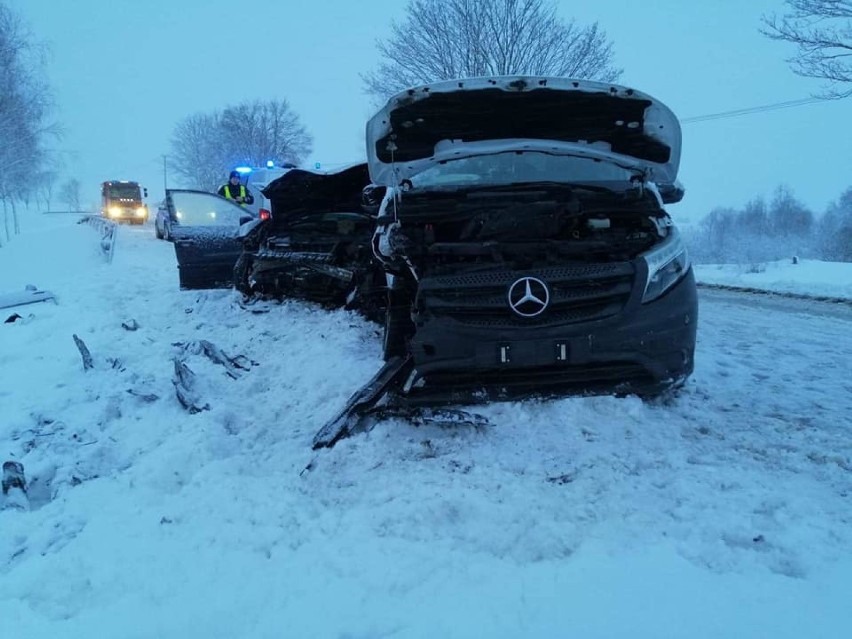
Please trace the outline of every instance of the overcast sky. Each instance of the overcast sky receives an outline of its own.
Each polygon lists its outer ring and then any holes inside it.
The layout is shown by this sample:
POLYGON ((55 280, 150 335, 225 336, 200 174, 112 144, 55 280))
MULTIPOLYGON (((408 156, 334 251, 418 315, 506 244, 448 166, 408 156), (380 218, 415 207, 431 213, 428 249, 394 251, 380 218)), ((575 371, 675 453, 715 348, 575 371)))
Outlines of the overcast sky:
MULTIPOLYGON (((6 0, 50 50, 48 74, 57 99, 57 117, 66 131, 60 147, 68 153, 64 178, 74 177, 82 181, 84 201, 96 201, 99 183, 106 179, 134 179, 149 187, 151 204, 163 197, 163 161, 174 125, 187 114, 221 108, 248 99, 287 99, 314 137, 314 152, 308 161, 328 164, 364 158, 364 125, 374 110, 372 99, 364 93, 360 74, 375 67, 379 60, 375 45, 394 19, 404 18, 404 0, 256 0, 245 2, 217 0, 6 0)), ((761 14, 784 10, 782 0, 715 0, 708 2, 613 0, 558 0, 559 12, 582 23, 598 21, 614 43, 616 63, 625 70, 619 83, 635 87, 664 101, 681 119, 804 98, 820 89, 820 82, 795 76, 784 61, 794 51, 790 46, 768 40, 758 32, 761 14)), ((819 212, 852 183, 852 98, 705 122, 684 123, 684 145, 680 177, 686 188, 686 198, 670 210, 681 220, 696 219, 715 206, 740 206, 758 194, 770 197, 778 184, 787 184, 801 200, 819 212)))

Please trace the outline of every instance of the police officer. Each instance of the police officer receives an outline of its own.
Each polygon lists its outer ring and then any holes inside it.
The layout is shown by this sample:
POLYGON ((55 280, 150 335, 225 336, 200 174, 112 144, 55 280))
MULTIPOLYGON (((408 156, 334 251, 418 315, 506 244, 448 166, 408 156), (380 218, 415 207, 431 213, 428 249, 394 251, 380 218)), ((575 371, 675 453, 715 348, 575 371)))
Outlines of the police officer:
POLYGON ((220 187, 217 192, 220 196, 233 200, 243 206, 254 203, 254 199, 248 188, 241 183, 240 174, 236 171, 231 171, 229 175, 229 181, 220 187))

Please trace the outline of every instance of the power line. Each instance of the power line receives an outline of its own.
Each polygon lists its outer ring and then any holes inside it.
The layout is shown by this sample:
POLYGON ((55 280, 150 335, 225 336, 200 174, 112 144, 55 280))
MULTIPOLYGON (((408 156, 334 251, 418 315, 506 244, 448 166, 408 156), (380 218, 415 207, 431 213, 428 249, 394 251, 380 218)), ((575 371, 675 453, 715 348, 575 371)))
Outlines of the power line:
POLYGON ((825 102, 827 99, 810 97, 812 98, 806 98, 740 109, 704 115, 681 119, 681 123, 684 124, 730 118, 786 108, 790 108, 825 102))

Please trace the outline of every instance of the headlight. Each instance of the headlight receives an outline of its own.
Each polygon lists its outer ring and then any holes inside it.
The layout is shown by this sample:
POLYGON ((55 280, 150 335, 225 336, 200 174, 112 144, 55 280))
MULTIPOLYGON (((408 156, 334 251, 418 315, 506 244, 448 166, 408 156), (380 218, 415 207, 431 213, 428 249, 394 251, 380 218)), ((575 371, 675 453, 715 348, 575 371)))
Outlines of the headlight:
POLYGON ((117 217, 121 215, 121 208, 119 207, 110 207, 108 210, 108 215, 111 217, 117 217))
POLYGON ((137 217, 145 217, 147 214, 147 209, 144 207, 140 207, 136 209, 136 213, 137 217))
POLYGON ((676 228, 671 228, 669 237, 656 247, 641 256, 646 261, 648 268, 648 276, 642 300, 643 304, 657 299, 678 282, 688 272, 691 265, 687 250, 676 228))

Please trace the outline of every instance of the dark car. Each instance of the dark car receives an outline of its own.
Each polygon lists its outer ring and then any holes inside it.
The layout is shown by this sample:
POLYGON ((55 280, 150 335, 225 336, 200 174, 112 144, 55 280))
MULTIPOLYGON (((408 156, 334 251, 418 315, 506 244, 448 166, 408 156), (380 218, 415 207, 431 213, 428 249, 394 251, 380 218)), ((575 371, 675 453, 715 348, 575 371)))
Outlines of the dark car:
POLYGON ((208 192, 188 190, 167 190, 163 214, 168 220, 168 238, 173 241, 179 270, 180 289, 232 288, 234 265, 242 251, 240 235, 241 226, 251 222, 256 219, 250 210, 240 206, 233 201, 208 192))
POLYGON ((676 179, 681 149, 680 122, 666 106, 644 93, 620 86, 559 78, 499 77, 437 83, 399 93, 368 123, 367 141, 371 182, 389 187, 374 240, 377 253, 392 279, 385 331, 385 358, 409 357, 414 365, 400 392, 410 395, 489 389, 509 395, 514 391, 542 393, 564 387, 587 389, 616 387, 641 391, 665 388, 683 381, 692 373, 697 321, 696 285, 685 247, 664 205, 679 201, 685 192, 676 179))
POLYGON ((270 211, 261 210, 261 220, 245 229, 242 238, 243 251, 234 271, 234 286, 244 294, 277 297, 295 297, 317 302, 329 307, 357 308, 374 319, 379 308, 383 320, 386 295, 386 278, 383 270, 374 258, 371 241, 375 228, 375 216, 385 189, 370 186, 367 163, 358 163, 330 173, 293 168, 263 188, 262 195, 269 200, 270 211))

